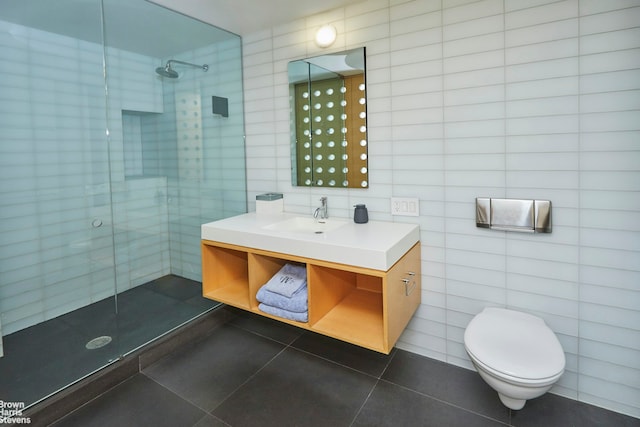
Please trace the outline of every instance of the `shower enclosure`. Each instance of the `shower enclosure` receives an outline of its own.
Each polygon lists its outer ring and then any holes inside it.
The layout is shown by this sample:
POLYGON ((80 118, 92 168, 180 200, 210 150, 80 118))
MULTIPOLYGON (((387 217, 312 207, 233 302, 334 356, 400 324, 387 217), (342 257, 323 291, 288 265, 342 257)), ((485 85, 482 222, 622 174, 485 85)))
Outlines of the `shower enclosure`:
POLYGON ((0 354, 0 400, 31 405, 216 306, 201 297, 200 224, 246 212, 241 50, 240 37, 142 0, 1 0, 0 11, 0 219, 0 354), (227 114, 220 114, 213 106, 223 100, 227 114))

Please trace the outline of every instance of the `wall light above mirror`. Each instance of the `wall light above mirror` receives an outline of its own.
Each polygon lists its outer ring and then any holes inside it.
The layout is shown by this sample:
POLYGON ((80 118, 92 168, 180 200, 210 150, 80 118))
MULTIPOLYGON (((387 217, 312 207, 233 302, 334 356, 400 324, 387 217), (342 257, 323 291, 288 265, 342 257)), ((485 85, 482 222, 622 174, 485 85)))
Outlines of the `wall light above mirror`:
POLYGON ((324 48, 331 46, 335 41, 337 36, 337 32, 335 27, 327 23, 318 29, 315 35, 315 41, 318 46, 324 48))
POLYGON ((291 108, 291 138, 292 184, 296 186, 308 186, 346 188, 368 188, 368 141, 367 137, 365 51, 364 47, 342 52, 338 52, 290 62, 288 68, 291 108))

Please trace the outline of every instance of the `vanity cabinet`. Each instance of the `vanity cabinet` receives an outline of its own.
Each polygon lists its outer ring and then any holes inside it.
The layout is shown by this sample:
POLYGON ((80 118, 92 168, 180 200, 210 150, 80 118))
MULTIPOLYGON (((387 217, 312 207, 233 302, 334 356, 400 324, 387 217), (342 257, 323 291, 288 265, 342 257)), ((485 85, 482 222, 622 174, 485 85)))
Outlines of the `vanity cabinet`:
POLYGON ((208 240, 202 240, 203 295, 207 298, 373 350, 388 354, 391 350, 420 303, 421 295, 420 242, 415 243, 389 270, 385 271, 332 262, 208 240), (270 315, 259 310, 256 295, 259 289, 288 262, 304 264, 307 270, 308 302, 309 309, 308 322, 298 322, 270 315))

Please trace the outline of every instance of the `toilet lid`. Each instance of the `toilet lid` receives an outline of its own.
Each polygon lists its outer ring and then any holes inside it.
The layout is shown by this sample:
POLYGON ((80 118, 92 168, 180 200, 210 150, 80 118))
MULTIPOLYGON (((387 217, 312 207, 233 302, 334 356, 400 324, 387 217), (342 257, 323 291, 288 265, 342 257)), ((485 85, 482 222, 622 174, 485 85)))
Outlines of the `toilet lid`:
POLYGON ((464 339, 466 350, 481 363, 498 372, 517 378, 536 380, 553 377, 562 372, 565 366, 565 358, 563 350, 556 336, 541 318, 524 313, 500 308, 486 308, 483 312, 474 317, 465 330, 464 339))

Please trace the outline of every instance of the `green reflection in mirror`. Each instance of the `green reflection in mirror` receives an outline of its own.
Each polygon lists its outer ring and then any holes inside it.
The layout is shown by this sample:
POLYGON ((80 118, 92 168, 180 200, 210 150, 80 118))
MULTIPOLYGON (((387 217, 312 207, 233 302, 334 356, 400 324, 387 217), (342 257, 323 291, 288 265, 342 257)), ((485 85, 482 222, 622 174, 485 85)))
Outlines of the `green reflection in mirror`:
POLYGON ((335 53, 312 58, 290 62, 288 70, 290 87, 292 184, 296 186, 311 186, 345 188, 368 188, 368 150, 366 108, 365 47, 348 51, 335 53))

